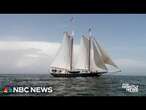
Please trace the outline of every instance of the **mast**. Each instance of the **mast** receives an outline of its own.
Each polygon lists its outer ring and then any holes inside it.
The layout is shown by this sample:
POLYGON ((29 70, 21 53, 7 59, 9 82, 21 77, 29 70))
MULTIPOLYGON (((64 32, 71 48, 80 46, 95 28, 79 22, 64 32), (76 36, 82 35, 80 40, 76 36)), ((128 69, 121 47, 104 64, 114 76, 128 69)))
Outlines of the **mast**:
POLYGON ((88 69, 90 72, 90 60, 91 48, 91 29, 90 27, 88 31, 89 37, 89 62, 88 69))
MULTIPOLYGON (((72 67, 73 63, 73 42, 74 30, 72 30, 71 33, 71 50, 70 54, 71 52, 70 65, 70 70, 72 70, 73 66, 72 67)), ((70 21, 72 25, 72 29, 73 27, 73 22, 74 18, 73 16, 70 20, 70 21)))
MULTIPOLYGON (((73 38, 71 38, 71 53, 70 51, 71 55, 70 61, 71 59, 70 63, 71 61, 70 66, 70 70, 72 70, 73 58, 73 38)), ((71 35, 71 37, 72 37, 72 36, 71 35)))
POLYGON ((89 61, 88 69, 90 72, 90 55, 91 49, 90 51, 91 47, 91 39, 89 35, 89 59, 88 63, 89 61))

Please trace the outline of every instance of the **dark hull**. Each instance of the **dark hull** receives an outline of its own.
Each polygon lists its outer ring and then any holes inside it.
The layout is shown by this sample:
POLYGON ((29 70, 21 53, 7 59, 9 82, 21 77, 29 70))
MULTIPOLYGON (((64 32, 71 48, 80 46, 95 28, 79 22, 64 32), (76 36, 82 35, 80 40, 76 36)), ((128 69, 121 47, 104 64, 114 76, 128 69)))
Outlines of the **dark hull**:
MULTIPOLYGON (((76 73, 70 74, 69 72, 69 74, 55 73, 51 73, 51 75, 53 75, 55 77, 98 77, 102 75, 103 73, 103 72, 101 73, 76 73)), ((104 72, 104 73, 105 73, 106 72, 104 72)))

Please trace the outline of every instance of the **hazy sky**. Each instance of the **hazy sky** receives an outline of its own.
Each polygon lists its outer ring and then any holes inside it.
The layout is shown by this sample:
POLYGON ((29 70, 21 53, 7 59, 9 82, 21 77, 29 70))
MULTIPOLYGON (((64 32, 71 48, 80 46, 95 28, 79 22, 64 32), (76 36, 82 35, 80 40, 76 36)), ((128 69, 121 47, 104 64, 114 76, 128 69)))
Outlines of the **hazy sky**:
POLYGON ((25 15, 21 14, 1 14, 0 17, 0 73, 47 73, 49 65, 51 62, 60 44, 58 43, 62 42, 63 34, 64 31, 70 31, 73 29, 75 32, 75 43, 78 44, 81 36, 82 35, 87 33, 89 27, 92 27, 92 33, 95 37, 107 51, 117 65, 121 68, 122 72, 121 74, 126 74, 130 75, 133 74, 146 75, 146 57, 145 59, 146 53, 146 14, 72 14, 29 14, 25 15), (70 22, 70 18, 71 18, 73 15, 74 19, 73 23, 70 22))

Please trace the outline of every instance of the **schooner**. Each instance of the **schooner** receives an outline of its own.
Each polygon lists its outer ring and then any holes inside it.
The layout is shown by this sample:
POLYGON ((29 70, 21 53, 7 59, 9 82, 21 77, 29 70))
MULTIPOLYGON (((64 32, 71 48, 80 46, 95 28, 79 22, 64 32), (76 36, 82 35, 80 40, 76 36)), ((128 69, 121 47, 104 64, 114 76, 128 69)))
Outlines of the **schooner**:
POLYGON ((112 66, 118 70, 117 72, 121 71, 118 67, 112 60, 105 50, 90 33, 87 36, 83 35, 81 38, 79 52, 78 56, 76 61, 74 61, 74 52, 73 45, 74 47, 73 40, 73 34, 71 34, 68 32, 64 32, 64 38, 62 44, 58 50, 58 51, 54 60, 50 66, 50 74, 56 77, 80 77, 95 76, 99 76, 103 74, 108 72, 108 69, 106 65, 107 64, 112 66), (76 62, 74 65, 73 62, 76 62))

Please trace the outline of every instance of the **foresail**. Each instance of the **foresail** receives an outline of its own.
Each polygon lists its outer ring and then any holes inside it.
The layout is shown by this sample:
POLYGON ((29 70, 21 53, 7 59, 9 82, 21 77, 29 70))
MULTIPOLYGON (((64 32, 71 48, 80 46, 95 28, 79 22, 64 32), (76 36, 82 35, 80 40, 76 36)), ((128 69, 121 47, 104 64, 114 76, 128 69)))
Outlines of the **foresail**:
POLYGON ((101 56, 99 50, 96 46, 94 41, 91 37, 91 49, 90 62, 90 70, 93 71, 107 71, 107 69, 101 56))
POLYGON ((79 52, 77 58, 77 60, 75 61, 77 61, 74 66, 74 69, 88 69, 89 67, 89 39, 84 36, 82 36, 81 39, 80 43, 79 52))
POLYGON ((113 66, 118 69, 120 69, 118 67, 112 60, 103 47, 100 46, 98 42, 94 39, 95 42, 97 47, 99 48, 100 52, 100 53, 105 64, 108 64, 113 66))
POLYGON ((53 62, 50 66, 51 67, 61 68, 69 70, 71 69, 71 61, 72 61, 71 57, 72 51, 71 53, 72 49, 71 50, 73 43, 73 39, 66 31, 64 34, 64 38, 61 46, 58 51, 59 51, 56 56, 53 62))

